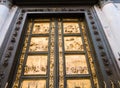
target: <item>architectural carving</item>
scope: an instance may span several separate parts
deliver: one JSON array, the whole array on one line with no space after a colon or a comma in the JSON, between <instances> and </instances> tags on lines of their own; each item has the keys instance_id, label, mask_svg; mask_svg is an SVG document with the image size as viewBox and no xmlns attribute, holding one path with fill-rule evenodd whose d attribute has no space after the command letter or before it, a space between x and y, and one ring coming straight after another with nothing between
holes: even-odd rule
<instances>
[{"instance_id":1,"label":"architectural carving","mask_svg":"<svg viewBox=\"0 0 120 88\"><path fill-rule=\"evenodd\" d=\"M24 80L21 86L21 88L46 88L46 81L44 80Z\"/></svg>"},{"instance_id":2,"label":"architectural carving","mask_svg":"<svg viewBox=\"0 0 120 88\"><path fill-rule=\"evenodd\" d=\"M69 74L67 75L72 74L88 74L89 72L88 73L88 68L86 60L85 55L66 55L65 59L66 57L66 74Z\"/></svg>"},{"instance_id":3,"label":"architectural carving","mask_svg":"<svg viewBox=\"0 0 120 88\"><path fill-rule=\"evenodd\" d=\"M30 52L35 51L47 51L48 49L48 38L41 37L43 38L39 37L33 37L31 40L29 52L30 50Z\"/></svg>"},{"instance_id":4,"label":"architectural carving","mask_svg":"<svg viewBox=\"0 0 120 88\"><path fill-rule=\"evenodd\" d=\"M52 24L51 30L49 30L49 23L44 24L40 24L36 23L33 27L33 30L31 31L32 23L28 24L30 25L28 29L22 53L20 58L20 62L18 68L18 70L16 74L16 78L13 86L14 88L18 88L21 85L22 88L26 87L30 88L31 87L42 88L46 87L46 80L23 80L21 84L19 84L20 77L22 73L22 69L26 51L28 52L27 53L33 52L44 51L49 51L48 48L49 46L50 48L50 63L49 84L49 88L53 88L54 86L54 80L55 58L54 54L55 50L54 51L55 43L55 24L54 22L50 23ZM64 69L63 66L64 62L63 58L63 48L60 46L63 46L63 42L62 40L64 40L64 41L65 45L65 52L70 51L82 51L86 50L87 56L90 62L91 71L90 71L93 75L93 82L96 88L98 88L98 80L96 76L94 62L94 58L92 58L90 47L88 43L89 42L86 35L87 34L85 31L85 27L84 23L81 22L80 25L82 27L80 32L77 23L67 23L63 25L67 25L63 27L65 30L63 32L66 36L68 34L78 34L82 32L84 37L83 39L85 40L84 42L86 45L85 47L83 44L82 37L67 37L65 36L64 39L63 39L61 26L61 23L59 23L59 29L58 27L59 33L58 32L59 53L59 72L60 70L59 79L60 79L59 84L59 88L63 88L64 86L64 77L63 73ZM23 21L24 16L25 12L35 12L33 11L42 12L52 12L57 11L55 12L64 11L62 12L66 11L73 12L71 11L81 12L85 12L87 11L82 9L56 8L58 9L54 8L45 9L40 8L36 9L22 9L22 11L15 25L16 25L14 31L13 31L11 39L8 45L13 45L11 46L7 46L7 50L4 55L3 61L6 63L11 57L12 54L14 49L18 47L14 46L18 42L17 38L19 37L18 35L21 31L20 32L21 26L21 24ZM102 59L105 69L106 73L109 77L109 78L113 78L110 76L113 76L112 71L110 68L109 64L110 62L109 61L106 53L103 46L101 37L93 17L91 12L89 10L87 15L89 20L90 20L90 24L93 30L92 30L95 37L95 41L98 46L99 54L101 59ZM67 75L74 74L72 75L79 74L89 74L89 70L85 60L84 56L81 55L80 58L84 58L81 60L77 57L75 59L77 60L69 60L72 62L69 62L68 57L69 59L74 58L66 55L65 59L66 61L66 73ZM28 56L29 59L27 60L26 65L24 69L24 75L28 75L41 74L46 74L47 70L47 58L44 58L44 60L38 59L39 61L43 61L39 63L44 63L44 65L36 65L35 67L36 62L35 64L34 61L30 60L30 57ZM89 79L80 79L76 80L67 80L67 85L69 88L76 87L76 88L83 87L90 88L91 84ZM51 33L50 38L50 45L48 46L49 37L33 37L30 39L27 35L30 35L30 33L33 33L33 35L41 34L46 34ZM27 51L27 43L30 41L30 47ZM82 66L78 66L77 62L82 62L81 65ZM114 81L113 81L111 83L114 87ZM106 85L106 83L104 80L105 86L107 88ZM28 64L28 62L32 63L33 64ZM7 68L7 65L4 67ZM71 84L75 84L76 85L71 85ZM1 74L0 75L2 78ZM74 61L74 65L73 63Z\"/></svg>"},{"instance_id":5,"label":"architectural carving","mask_svg":"<svg viewBox=\"0 0 120 88\"><path fill-rule=\"evenodd\" d=\"M79 12L85 12L85 9L81 8L80 9L76 8L77 9L73 8L75 9L71 8L34 8L36 9L32 8L30 9L24 8L22 10L23 13L27 12L31 12L35 11L40 12L55 12L64 11L62 12L66 11L70 12L74 11Z\"/></svg>"},{"instance_id":6,"label":"architectural carving","mask_svg":"<svg viewBox=\"0 0 120 88\"><path fill-rule=\"evenodd\" d=\"M33 34L42 34L40 33L44 34L42 33L46 34L44 33L49 33L49 31L50 27L49 29L50 24L48 23L36 23L35 25L34 23Z\"/></svg>"},{"instance_id":7,"label":"architectural carving","mask_svg":"<svg viewBox=\"0 0 120 88\"><path fill-rule=\"evenodd\" d=\"M37 55L38 56L35 55L33 56L28 56L26 64L24 68L25 70L24 71L24 75L33 75L42 74L46 74L47 70L47 66L48 68L47 63L47 56L43 56Z\"/></svg>"},{"instance_id":8,"label":"architectural carving","mask_svg":"<svg viewBox=\"0 0 120 88\"><path fill-rule=\"evenodd\" d=\"M82 41L80 37L66 37L64 38L65 46L65 50L68 51L83 51L83 46Z\"/></svg>"},{"instance_id":9,"label":"architectural carving","mask_svg":"<svg viewBox=\"0 0 120 88\"><path fill-rule=\"evenodd\" d=\"M78 79L74 80L68 80L67 82L68 88L91 88L91 85L90 80L86 79L76 80Z\"/></svg>"},{"instance_id":10,"label":"architectural carving","mask_svg":"<svg viewBox=\"0 0 120 88\"><path fill-rule=\"evenodd\" d=\"M59 50L59 88L64 88L64 65L63 67L64 62L63 57L64 59L63 54L63 43L62 39L63 41L62 32L62 23L60 21L58 24L58 32L59 35L58 38L59 36L58 41L59 46L58 44Z\"/></svg>"}]
</instances>

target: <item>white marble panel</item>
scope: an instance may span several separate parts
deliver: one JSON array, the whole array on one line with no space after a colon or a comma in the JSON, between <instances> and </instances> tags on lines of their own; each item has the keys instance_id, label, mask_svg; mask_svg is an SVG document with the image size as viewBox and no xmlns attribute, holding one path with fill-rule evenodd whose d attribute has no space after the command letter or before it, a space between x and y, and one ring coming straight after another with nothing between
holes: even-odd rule
<instances>
[{"instance_id":1,"label":"white marble panel","mask_svg":"<svg viewBox=\"0 0 120 88\"><path fill-rule=\"evenodd\" d=\"M115 4L111 3L107 3L109 4L104 5L102 9L98 8L100 7L95 6L95 9L102 25L107 38L110 44L111 48L112 49L115 56L117 62L120 68L120 61L118 60L119 56L118 53L120 53L120 10L117 9L120 9L116 7Z\"/></svg>"},{"instance_id":2,"label":"white marble panel","mask_svg":"<svg viewBox=\"0 0 120 88\"><path fill-rule=\"evenodd\" d=\"M0 48L2 44L6 34L11 23L14 17L15 13L16 12L18 7L14 6L9 10L8 8L3 5L0 5ZM4 21L4 22L3 23L3 21ZM2 23L2 24L1 25L1 23Z\"/></svg>"},{"instance_id":3,"label":"white marble panel","mask_svg":"<svg viewBox=\"0 0 120 88\"><path fill-rule=\"evenodd\" d=\"M6 20L7 17L9 12L9 8L7 6L0 4L0 30L1 32L2 25L3 25L5 20Z\"/></svg>"}]
</instances>

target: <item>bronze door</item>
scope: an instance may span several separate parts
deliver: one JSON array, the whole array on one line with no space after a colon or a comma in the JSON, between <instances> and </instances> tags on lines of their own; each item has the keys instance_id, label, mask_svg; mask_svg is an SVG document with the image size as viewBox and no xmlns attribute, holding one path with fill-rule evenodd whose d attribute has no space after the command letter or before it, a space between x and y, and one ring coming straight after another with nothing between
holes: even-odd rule
<instances>
[{"instance_id":1,"label":"bronze door","mask_svg":"<svg viewBox=\"0 0 120 88\"><path fill-rule=\"evenodd\" d=\"M73 18L54 18L46 19L42 18L39 18L35 19L31 19L29 20L26 33L24 34L25 38L24 41L24 45L20 55L19 65L17 70L15 79L13 84L13 88L95 88L93 87L99 88L98 86L98 82L93 62L93 57L89 43L88 37L86 31L87 31L86 24L84 20L85 19Z\"/></svg>"}]
</instances>

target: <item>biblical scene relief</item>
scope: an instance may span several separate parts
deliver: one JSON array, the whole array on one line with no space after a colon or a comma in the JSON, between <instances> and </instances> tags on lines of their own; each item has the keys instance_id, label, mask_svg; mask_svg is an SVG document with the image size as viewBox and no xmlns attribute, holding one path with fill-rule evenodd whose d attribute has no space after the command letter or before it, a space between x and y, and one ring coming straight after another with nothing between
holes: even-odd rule
<instances>
[{"instance_id":1,"label":"biblical scene relief","mask_svg":"<svg viewBox=\"0 0 120 88\"><path fill-rule=\"evenodd\" d=\"M44 80L24 80L22 83L20 88L46 88L46 81Z\"/></svg>"},{"instance_id":2,"label":"biblical scene relief","mask_svg":"<svg viewBox=\"0 0 120 88\"><path fill-rule=\"evenodd\" d=\"M92 88L91 85L90 80L88 79L79 79L81 80L75 79L77 80L67 80L67 88Z\"/></svg>"},{"instance_id":3,"label":"biblical scene relief","mask_svg":"<svg viewBox=\"0 0 120 88\"><path fill-rule=\"evenodd\" d=\"M80 31L78 23L72 23L68 22L70 23L65 23L63 24L64 30L65 35L66 34L69 33L80 33Z\"/></svg>"},{"instance_id":4,"label":"biblical scene relief","mask_svg":"<svg viewBox=\"0 0 120 88\"><path fill-rule=\"evenodd\" d=\"M30 51L48 51L48 37L32 37L30 44L29 52Z\"/></svg>"},{"instance_id":5,"label":"biblical scene relief","mask_svg":"<svg viewBox=\"0 0 120 88\"><path fill-rule=\"evenodd\" d=\"M66 64L66 74L88 74L88 69L85 57L85 55L67 55L65 56Z\"/></svg>"},{"instance_id":6,"label":"biblical scene relief","mask_svg":"<svg viewBox=\"0 0 120 88\"><path fill-rule=\"evenodd\" d=\"M42 34L49 33L49 23L35 23L34 26L33 30L33 34Z\"/></svg>"},{"instance_id":7,"label":"biblical scene relief","mask_svg":"<svg viewBox=\"0 0 120 88\"><path fill-rule=\"evenodd\" d=\"M25 66L24 75L35 75L46 74L47 70L47 56L28 56L27 61Z\"/></svg>"},{"instance_id":8,"label":"biblical scene relief","mask_svg":"<svg viewBox=\"0 0 120 88\"><path fill-rule=\"evenodd\" d=\"M66 37L64 38L65 46L65 51L83 51L83 45L81 37Z\"/></svg>"}]
</instances>

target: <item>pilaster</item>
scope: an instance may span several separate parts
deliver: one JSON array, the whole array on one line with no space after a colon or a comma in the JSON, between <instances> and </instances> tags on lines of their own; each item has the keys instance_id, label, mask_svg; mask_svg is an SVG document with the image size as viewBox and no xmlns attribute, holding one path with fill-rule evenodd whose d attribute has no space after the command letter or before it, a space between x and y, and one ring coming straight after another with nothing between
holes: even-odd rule
<instances>
[{"instance_id":1,"label":"pilaster","mask_svg":"<svg viewBox=\"0 0 120 88\"><path fill-rule=\"evenodd\" d=\"M8 0L0 0L0 49L2 46L3 42L8 30L11 23L14 17L15 13L17 9L17 6L12 6L11 2Z\"/></svg>"},{"instance_id":2,"label":"pilaster","mask_svg":"<svg viewBox=\"0 0 120 88\"><path fill-rule=\"evenodd\" d=\"M2 0L0 1L0 34L2 34L2 31L3 31L3 25L4 25L5 21L7 18L9 13L9 3L6 0ZM2 37L1 35L0 37ZM0 42L1 43L1 42ZM1 44L0 45L1 45Z\"/></svg>"},{"instance_id":3,"label":"pilaster","mask_svg":"<svg viewBox=\"0 0 120 88\"><path fill-rule=\"evenodd\" d=\"M101 8L98 7L100 6L95 6L95 9L99 19L102 25L102 26L107 38L112 50L115 57L115 60L117 64L119 67L120 69L120 3L118 2L116 1L118 0L107 0L105 1L101 0Z\"/></svg>"}]
</instances>

